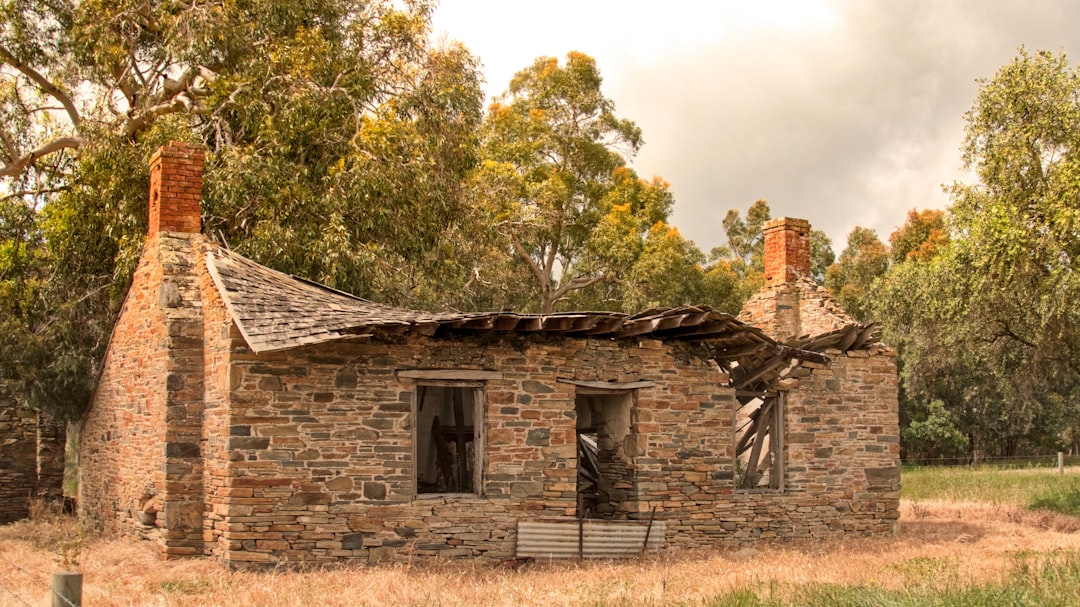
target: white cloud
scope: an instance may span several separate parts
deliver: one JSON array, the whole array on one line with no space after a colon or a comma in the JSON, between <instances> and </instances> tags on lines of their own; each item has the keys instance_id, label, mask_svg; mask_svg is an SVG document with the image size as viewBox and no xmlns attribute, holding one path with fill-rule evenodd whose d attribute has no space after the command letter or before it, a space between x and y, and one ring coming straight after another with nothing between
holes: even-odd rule
<instances>
[{"instance_id":1,"label":"white cloud","mask_svg":"<svg viewBox=\"0 0 1080 607\"><path fill-rule=\"evenodd\" d=\"M605 93L615 101L619 113L641 125L647 144L633 164L643 176L661 175L671 183L676 196L674 224L706 250L724 240L720 222L727 208L745 208L757 198L768 198L774 214L804 217L831 236L838 253L856 224L876 229L884 240L904 219L908 209L946 206L940 184L969 178L960 167L963 115L974 99L978 78L988 78L1022 46L1080 52L1080 4L1062 0L992 0L873 2L629 2L556 0L540 3L446 0L436 15L436 27L469 46L485 62L489 94L502 91L513 74L540 55L561 56L573 49L595 56L605 80Z\"/></svg>"}]
</instances>

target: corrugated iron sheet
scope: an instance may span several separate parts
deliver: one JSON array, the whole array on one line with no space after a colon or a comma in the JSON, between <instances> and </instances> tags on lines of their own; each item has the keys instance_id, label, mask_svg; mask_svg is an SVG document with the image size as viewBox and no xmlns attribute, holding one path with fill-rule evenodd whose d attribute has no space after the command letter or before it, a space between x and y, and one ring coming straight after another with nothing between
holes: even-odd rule
<instances>
[{"instance_id":1,"label":"corrugated iron sheet","mask_svg":"<svg viewBox=\"0 0 1080 607\"><path fill-rule=\"evenodd\" d=\"M518 528L516 555L556 559L577 558L579 554L579 521L575 519L545 519L536 521L519 521ZM637 556L641 553L648 527L648 521L623 521L587 520L582 523L581 534L582 558L624 558ZM648 535L648 550L661 550L665 543L666 525L664 521L654 521Z\"/></svg>"}]
</instances>

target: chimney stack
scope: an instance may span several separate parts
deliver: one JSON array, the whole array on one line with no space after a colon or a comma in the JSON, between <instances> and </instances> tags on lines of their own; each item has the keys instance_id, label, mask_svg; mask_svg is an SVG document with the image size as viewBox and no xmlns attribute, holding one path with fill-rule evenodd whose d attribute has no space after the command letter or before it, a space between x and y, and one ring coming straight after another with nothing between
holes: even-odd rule
<instances>
[{"instance_id":1,"label":"chimney stack","mask_svg":"<svg viewBox=\"0 0 1080 607\"><path fill-rule=\"evenodd\" d=\"M802 278L811 278L810 247L810 225L808 220L783 217L768 221L763 225L764 247L764 269L766 286L776 286L797 281Z\"/></svg>"},{"instance_id":2,"label":"chimney stack","mask_svg":"<svg viewBox=\"0 0 1080 607\"><path fill-rule=\"evenodd\" d=\"M201 229L201 210L200 206L203 181L204 152L199 146L181 142L171 142L156 151L150 161L149 237L159 232L199 233Z\"/></svg>"}]
</instances>

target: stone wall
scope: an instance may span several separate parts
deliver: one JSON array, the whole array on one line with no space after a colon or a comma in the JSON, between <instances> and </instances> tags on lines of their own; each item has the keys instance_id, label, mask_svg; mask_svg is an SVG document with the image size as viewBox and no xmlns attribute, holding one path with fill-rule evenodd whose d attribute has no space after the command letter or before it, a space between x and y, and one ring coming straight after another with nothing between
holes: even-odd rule
<instances>
[{"instance_id":1,"label":"stone wall","mask_svg":"<svg viewBox=\"0 0 1080 607\"><path fill-rule=\"evenodd\" d=\"M517 521L576 514L575 387L558 379L621 381L655 380L656 386L637 390L627 441L629 497L621 506L624 518L667 520L668 543L685 547L715 547L770 539L815 538L892 533L898 514L898 439L894 361L887 349L836 356L833 365L805 369L803 378L788 380L785 491L741 491L734 489L734 397L724 375L692 349L649 340L627 343L570 339L509 337L442 340L414 337L325 345L272 354L252 355L233 332L227 485L212 498L220 549L213 553L233 565L361 560L376 561L422 557L504 557L513 553ZM414 496L411 409L417 381L399 377L399 369L433 368L497 370L501 377L484 381L486 403L483 495Z\"/></svg>"},{"instance_id":2,"label":"stone wall","mask_svg":"<svg viewBox=\"0 0 1080 607\"><path fill-rule=\"evenodd\" d=\"M575 387L558 379L629 382L653 378L656 387L638 389L627 444L631 457L632 500L622 505L626 517L644 517L652 508L693 509L702 497L733 488L732 393L720 386L727 378L693 352L654 341L630 342L488 336L439 340L415 337L332 344L270 354L252 355L238 341L232 352L228 488L213 497L213 510L221 516L221 545L231 548L222 555L229 563L321 562L354 559L374 561L438 555L504 557L513 554L517 520L577 514ZM401 377L399 369L491 370L500 376L485 380L483 495L414 496L412 407L416 386L424 380Z\"/></svg>"},{"instance_id":3,"label":"stone wall","mask_svg":"<svg viewBox=\"0 0 1080 607\"><path fill-rule=\"evenodd\" d=\"M63 499L67 434L67 425L42 414L37 420L36 455L36 470L37 478L36 493L37 497L52 501Z\"/></svg>"},{"instance_id":4,"label":"stone wall","mask_svg":"<svg viewBox=\"0 0 1080 607\"><path fill-rule=\"evenodd\" d=\"M794 339L828 333L856 323L839 305L825 287L818 285L807 277L789 283L765 286L746 301L738 317L741 322L760 328L768 335L782 344Z\"/></svg>"},{"instance_id":5,"label":"stone wall","mask_svg":"<svg viewBox=\"0 0 1080 607\"><path fill-rule=\"evenodd\" d=\"M687 510L678 521L667 523L670 543L691 547L735 546L749 542L894 535L899 517L900 474L897 381L894 352L881 346L867 350L844 353L830 351L830 365L807 364L785 383L784 440L785 450L784 490L759 489L730 491L697 512Z\"/></svg>"},{"instance_id":6,"label":"stone wall","mask_svg":"<svg viewBox=\"0 0 1080 607\"><path fill-rule=\"evenodd\" d=\"M204 304L203 333L203 404L201 449L203 472L203 553L221 558L231 549L236 551L242 547L239 543L231 543L222 537L228 526L224 521L225 505L230 497L247 495L246 490L237 491L229 485L230 465L229 437L230 431L229 393L232 388L232 375L229 369L231 349L235 346L245 350L240 332L232 321L206 268L205 256L201 246L196 249L199 287Z\"/></svg>"},{"instance_id":7,"label":"stone wall","mask_svg":"<svg viewBox=\"0 0 1080 607\"><path fill-rule=\"evenodd\" d=\"M37 413L16 405L8 400L4 400L0 396L0 525L26 518L29 513L29 499L35 494L37 482L36 455L38 417Z\"/></svg>"},{"instance_id":8,"label":"stone wall","mask_svg":"<svg viewBox=\"0 0 1080 607\"><path fill-rule=\"evenodd\" d=\"M203 418L204 378L207 371L203 305L206 269L199 254L200 204L204 153L196 146L174 142L156 151L150 162L149 231L128 295L113 331L98 386L83 425L80 474L80 508L96 527L114 532L133 533L155 540L164 557L203 554L205 508L202 447L205 440Z\"/></svg>"},{"instance_id":9,"label":"stone wall","mask_svg":"<svg viewBox=\"0 0 1080 607\"><path fill-rule=\"evenodd\" d=\"M824 352L832 361L827 365L803 364L797 386L787 393L785 446L787 459L786 490L793 494L818 495L827 498L829 504L816 508L816 516L832 530L861 535L893 533L899 516L900 473L898 387L895 352L880 344L844 353L834 350Z\"/></svg>"},{"instance_id":10,"label":"stone wall","mask_svg":"<svg viewBox=\"0 0 1080 607\"><path fill-rule=\"evenodd\" d=\"M193 235L161 233L148 239L107 350L98 387L84 421L80 461L80 509L96 528L111 532L132 533L155 541L165 557L200 554L202 550L203 505L200 455L202 380L202 311L192 252Z\"/></svg>"},{"instance_id":11,"label":"stone wall","mask_svg":"<svg viewBox=\"0 0 1080 607\"><path fill-rule=\"evenodd\" d=\"M645 339L620 341L517 334L454 335L438 338L388 333L264 354L252 354L230 317L206 269L201 236L161 232L149 238L106 356L102 378L82 431L81 508L97 528L153 539L164 557L208 554L236 567L346 561L378 562L427 557L505 557L513 554L517 522L544 517L574 517L577 513L577 382L655 382L629 394L629 431L619 416L611 441L626 477L612 486L621 492L610 518L665 519L669 543L686 547L714 547L755 541L891 533L898 513L899 468L895 360L886 348L833 354L830 366L807 364L779 386L785 391L785 489L738 491L734 486L735 397L726 377L698 346ZM417 494L414 429L416 393L419 385L472 387L482 401L476 447L482 455L481 491L477 494Z\"/></svg>"}]
</instances>

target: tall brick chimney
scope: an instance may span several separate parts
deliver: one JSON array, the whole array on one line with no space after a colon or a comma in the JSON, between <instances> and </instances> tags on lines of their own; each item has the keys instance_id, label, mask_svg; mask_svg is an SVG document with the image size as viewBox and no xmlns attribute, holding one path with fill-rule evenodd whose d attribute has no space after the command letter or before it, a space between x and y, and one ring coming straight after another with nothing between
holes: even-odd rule
<instances>
[{"instance_id":1,"label":"tall brick chimney","mask_svg":"<svg viewBox=\"0 0 1080 607\"><path fill-rule=\"evenodd\" d=\"M768 221L763 225L764 247L764 269L766 286L775 286L793 282L801 278L811 278L810 241L810 225L808 220L783 217Z\"/></svg>"},{"instance_id":2,"label":"tall brick chimney","mask_svg":"<svg viewBox=\"0 0 1080 607\"><path fill-rule=\"evenodd\" d=\"M198 233L201 229L200 205L203 179L204 152L199 146L180 142L171 142L156 151L150 161L149 236L162 232Z\"/></svg>"}]
</instances>

